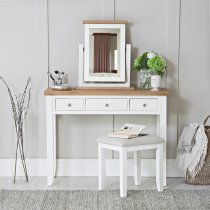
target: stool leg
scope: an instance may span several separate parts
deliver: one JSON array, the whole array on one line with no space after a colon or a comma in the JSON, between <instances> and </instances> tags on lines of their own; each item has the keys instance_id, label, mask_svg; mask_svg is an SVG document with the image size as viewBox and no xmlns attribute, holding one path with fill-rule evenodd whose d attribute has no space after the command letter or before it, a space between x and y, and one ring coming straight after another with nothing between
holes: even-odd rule
<instances>
[{"instance_id":1,"label":"stool leg","mask_svg":"<svg viewBox=\"0 0 210 210\"><path fill-rule=\"evenodd\" d=\"M163 192L163 150L164 150L163 148L164 144L159 144L156 150L156 178L157 190L161 192L162 190Z\"/></svg>"},{"instance_id":2,"label":"stool leg","mask_svg":"<svg viewBox=\"0 0 210 210\"><path fill-rule=\"evenodd\" d=\"M134 151L134 179L135 185L140 185L141 179L141 152L139 151Z\"/></svg>"},{"instance_id":3,"label":"stool leg","mask_svg":"<svg viewBox=\"0 0 210 210\"><path fill-rule=\"evenodd\" d=\"M106 174L105 169L106 168L105 161L105 152L106 152L104 148L102 147L100 143L98 145L98 178L99 190L102 190L104 188L105 184L105 172Z\"/></svg>"},{"instance_id":4,"label":"stool leg","mask_svg":"<svg viewBox=\"0 0 210 210\"><path fill-rule=\"evenodd\" d=\"M127 195L127 148L121 148L120 151L120 197L126 197Z\"/></svg>"}]
</instances>

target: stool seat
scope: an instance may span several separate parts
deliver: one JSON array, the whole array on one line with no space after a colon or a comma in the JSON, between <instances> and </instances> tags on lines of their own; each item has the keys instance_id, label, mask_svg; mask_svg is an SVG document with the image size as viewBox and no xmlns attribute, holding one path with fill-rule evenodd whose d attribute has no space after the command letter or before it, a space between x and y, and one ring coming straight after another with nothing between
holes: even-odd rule
<instances>
[{"instance_id":1,"label":"stool seat","mask_svg":"<svg viewBox=\"0 0 210 210\"><path fill-rule=\"evenodd\" d=\"M122 147L126 147L142 145L157 144L166 142L161 137L154 135L145 135L147 136L142 136L135 138L128 139L120 138L101 137L100 136L97 140L98 144L99 143L107 144Z\"/></svg>"}]
</instances>

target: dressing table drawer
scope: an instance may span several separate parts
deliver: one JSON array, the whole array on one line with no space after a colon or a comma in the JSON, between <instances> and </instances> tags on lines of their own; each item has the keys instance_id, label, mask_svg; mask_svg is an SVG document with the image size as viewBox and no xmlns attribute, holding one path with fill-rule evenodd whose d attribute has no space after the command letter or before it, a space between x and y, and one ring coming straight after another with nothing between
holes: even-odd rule
<instances>
[{"instance_id":1,"label":"dressing table drawer","mask_svg":"<svg viewBox=\"0 0 210 210\"><path fill-rule=\"evenodd\" d=\"M128 108L128 100L126 99L111 99L107 98L109 99L86 99L86 110L94 110L99 111L97 110L106 111L110 111L115 110L120 111L129 109Z\"/></svg>"},{"instance_id":2,"label":"dressing table drawer","mask_svg":"<svg viewBox=\"0 0 210 210\"><path fill-rule=\"evenodd\" d=\"M78 99L74 98L76 99L56 99L55 102L55 110L58 111L62 111L77 110L83 110L83 99Z\"/></svg>"},{"instance_id":3,"label":"dressing table drawer","mask_svg":"<svg viewBox=\"0 0 210 210\"><path fill-rule=\"evenodd\" d=\"M140 99L130 99L130 110L133 111L157 111L159 106L158 105L158 99L146 99L142 98Z\"/></svg>"}]
</instances>

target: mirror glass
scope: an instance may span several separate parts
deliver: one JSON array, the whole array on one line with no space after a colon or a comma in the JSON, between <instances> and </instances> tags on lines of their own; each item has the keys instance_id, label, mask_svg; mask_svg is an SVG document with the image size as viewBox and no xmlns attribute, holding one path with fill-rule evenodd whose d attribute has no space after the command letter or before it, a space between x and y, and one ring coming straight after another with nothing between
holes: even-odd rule
<instances>
[{"instance_id":1,"label":"mirror glass","mask_svg":"<svg viewBox=\"0 0 210 210\"><path fill-rule=\"evenodd\" d=\"M125 38L124 40L125 33L123 36L121 25L114 25L110 26L109 24L103 25L105 26L99 25L98 26L94 25L87 25L85 34L85 54L84 81L87 82L125 82Z\"/></svg>"},{"instance_id":2,"label":"mirror glass","mask_svg":"<svg viewBox=\"0 0 210 210\"><path fill-rule=\"evenodd\" d=\"M119 54L119 43L119 39L116 38L119 37L119 30L113 29L106 30L104 29L98 30L93 28L90 32L90 45L89 64L90 64L89 68L90 76L99 76L106 75L107 77L114 76L114 77L119 76L118 66L119 60L118 62Z\"/></svg>"}]
</instances>

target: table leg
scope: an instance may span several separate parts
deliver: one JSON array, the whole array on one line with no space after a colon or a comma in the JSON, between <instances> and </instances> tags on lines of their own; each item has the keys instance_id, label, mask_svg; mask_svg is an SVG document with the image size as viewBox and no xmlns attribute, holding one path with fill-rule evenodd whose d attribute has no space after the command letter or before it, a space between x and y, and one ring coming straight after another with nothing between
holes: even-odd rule
<instances>
[{"instance_id":1,"label":"table leg","mask_svg":"<svg viewBox=\"0 0 210 210\"><path fill-rule=\"evenodd\" d=\"M162 190L163 192L163 150L164 144L159 144L156 150L156 178L157 190L161 192Z\"/></svg>"},{"instance_id":2,"label":"table leg","mask_svg":"<svg viewBox=\"0 0 210 210\"><path fill-rule=\"evenodd\" d=\"M166 171L167 167L166 163L167 159L167 149L166 151L167 143L167 98L165 97L161 97L160 101L161 99L160 116L156 118L159 119L159 133L160 137L162 137L165 141L164 147L163 150L163 186L166 186L166 175L167 177Z\"/></svg>"},{"instance_id":3,"label":"table leg","mask_svg":"<svg viewBox=\"0 0 210 210\"><path fill-rule=\"evenodd\" d=\"M54 129L53 136L53 148L54 146L53 150L54 148L53 155L53 170L54 174L53 172L53 177L56 177L56 165L57 167L56 160L56 115L53 115L53 131Z\"/></svg>"},{"instance_id":4,"label":"table leg","mask_svg":"<svg viewBox=\"0 0 210 210\"><path fill-rule=\"evenodd\" d=\"M53 184L54 168L54 132L54 122L55 118L53 115L53 100L52 96L47 96L46 99L46 106L47 114L46 118L47 124L47 157L48 171L48 175L47 182L49 186Z\"/></svg>"}]
</instances>

